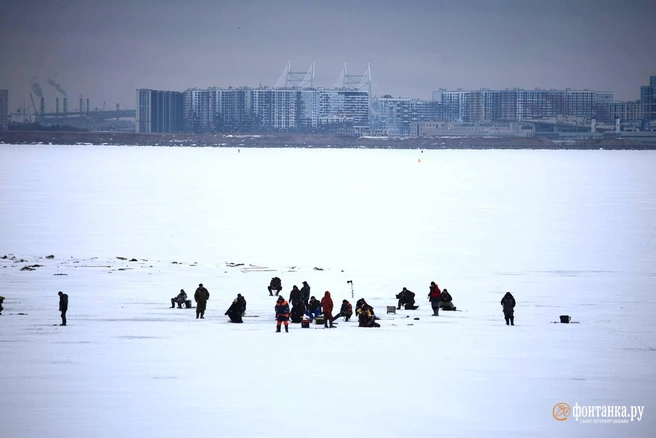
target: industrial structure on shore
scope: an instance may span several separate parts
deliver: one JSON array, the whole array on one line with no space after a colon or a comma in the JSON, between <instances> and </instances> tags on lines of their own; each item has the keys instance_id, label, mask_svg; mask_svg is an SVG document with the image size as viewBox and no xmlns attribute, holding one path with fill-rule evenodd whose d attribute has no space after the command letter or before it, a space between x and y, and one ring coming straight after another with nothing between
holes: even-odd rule
<instances>
[{"instance_id":1,"label":"industrial structure on shore","mask_svg":"<svg viewBox=\"0 0 656 438\"><path fill-rule=\"evenodd\" d=\"M0 89L0 130L8 130L8 90L4 90Z\"/></svg>"}]
</instances>

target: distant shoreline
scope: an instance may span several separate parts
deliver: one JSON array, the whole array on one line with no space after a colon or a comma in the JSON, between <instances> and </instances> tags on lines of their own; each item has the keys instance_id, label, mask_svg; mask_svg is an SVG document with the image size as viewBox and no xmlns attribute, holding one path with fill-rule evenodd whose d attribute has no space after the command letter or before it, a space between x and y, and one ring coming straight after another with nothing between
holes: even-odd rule
<instances>
[{"instance_id":1,"label":"distant shoreline","mask_svg":"<svg viewBox=\"0 0 656 438\"><path fill-rule=\"evenodd\" d=\"M587 139L555 142L544 137L518 138L513 137L505 138L414 138L410 137L364 138L316 134L155 134L115 132L58 132L36 131L0 131L0 143L24 145L49 144L58 145L104 145L186 147L281 148L307 148L420 149L432 150L449 149L467 149L484 150L488 149L569 150L656 150L656 144L622 139Z\"/></svg>"}]
</instances>

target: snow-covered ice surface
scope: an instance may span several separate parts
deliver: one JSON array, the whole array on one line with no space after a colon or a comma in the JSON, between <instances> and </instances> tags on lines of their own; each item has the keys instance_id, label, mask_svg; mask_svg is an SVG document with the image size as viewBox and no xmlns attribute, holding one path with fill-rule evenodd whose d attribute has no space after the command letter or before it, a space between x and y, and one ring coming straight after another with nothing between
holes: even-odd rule
<instances>
[{"instance_id":1,"label":"snow-covered ice surface","mask_svg":"<svg viewBox=\"0 0 656 438\"><path fill-rule=\"evenodd\" d=\"M183 148L3 145L0 149L0 256L0 294L6 297L0 321L0 435L4 438L322 436L358 437L511 436L652 436L656 427L656 152L607 151L435 151ZM265 288L273 275L281 276L285 294L306 279L317 297L330 290L337 309L343 298L367 298L382 319L380 329L358 329L355 320L332 330L290 324L290 333L275 334L274 301ZM551 411L556 404L645 406L642 420L623 424L581 424L572 417L556 422ZM170 300L182 287L191 295L201 281L211 293L205 320L196 320L193 310L169 309ZM431 280L450 290L459 311L432 316L425 297ZM384 311L404 285L417 294L419 310L387 315ZM247 297L248 309L244 324L229 324L224 313L237 292ZM510 290L517 300L515 328L504 325L499 299ZM68 327L59 327L58 290L69 294ZM564 313L581 324L553 324ZM20 269L33 264L43 265L30 272Z\"/></svg>"}]
</instances>

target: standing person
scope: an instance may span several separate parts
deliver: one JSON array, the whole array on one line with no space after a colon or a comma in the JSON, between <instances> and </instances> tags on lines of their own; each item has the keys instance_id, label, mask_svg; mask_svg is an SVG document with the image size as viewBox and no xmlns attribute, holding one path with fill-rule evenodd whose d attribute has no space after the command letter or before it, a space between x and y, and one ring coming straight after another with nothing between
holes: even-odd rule
<instances>
[{"instance_id":1,"label":"standing person","mask_svg":"<svg viewBox=\"0 0 656 438\"><path fill-rule=\"evenodd\" d=\"M514 309L516 302L513 296L510 292L507 292L502 299L500 303L503 307L503 311L505 320L507 325L514 325Z\"/></svg>"},{"instance_id":2,"label":"standing person","mask_svg":"<svg viewBox=\"0 0 656 438\"><path fill-rule=\"evenodd\" d=\"M327 328L329 327L334 329L332 312L333 308L333 302L330 295L330 291L326 291L324 296L321 301L321 305L323 310L324 320L324 327Z\"/></svg>"},{"instance_id":3,"label":"standing person","mask_svg":"<svg viewBox=\"0 0 656 438\"><path fill-rule=\"evenodd\" d=\"M428 293L428 298L431 303L431 306L433 310L433 316L439 316L440 298L441 292L437 284L433 280L430 284L429 295Z\"/></svg>"},{"instance_id":4,"label":"standing person","mask_svg":"<svg viewBox=\"0 0 656 438\"><path fill-rule=\"evenodd\" d=\"M68 307L68 295L63 293L64 292L60 291L58 292L59 298L59 310L61 313L62 322L59 326L66 326L67 324L66 314Z\"/></svg>"},{"instance_id":5,"label":"standing person","mask_svg":"<svg viewBox=\"0 0 656 438\"><path fill-rule=\"evenodd\" d=\"M305 308L306 306L307 308L310 297L310 287L306 280L302 282L303 285L301 289L301 295L304 302Z\"/></svg>"},{"instance_id":6,"label":"standing person","mask_svg":"<svg viewBox=\"0 0 656 438\"><path fill-rule=\"evenodd\" d=\"M288 332L289 316L290 310L288 302L284 298L283 296L278 296L275 308L276 322L277 320L276 332L281 332L281 326L284 322L285 332Z\"/></svg>"},{"instance_id":7,"label":"standing person","mask_svg":"<svg viewBox=\"0 0 656 438\"><path fill-rule=\"evenodd\" d=\"M296 285L294 285L289 297L289 303L293 306L297 305L301 300L302 298L301 292Z\"/></svg>"},{"instance_id":8,"label":"standing person","mask_svg":"<svg viewBox=\"0 0 656 438\"><path fill-rule=\"evenodd\" d=\"M206 304L210 297L208 290L204 287L201 282L195 292L194 297L197 304L196 309L196 319L200 318L204 320L204 315L206 308Z\"/></svg>"}]
</instances>

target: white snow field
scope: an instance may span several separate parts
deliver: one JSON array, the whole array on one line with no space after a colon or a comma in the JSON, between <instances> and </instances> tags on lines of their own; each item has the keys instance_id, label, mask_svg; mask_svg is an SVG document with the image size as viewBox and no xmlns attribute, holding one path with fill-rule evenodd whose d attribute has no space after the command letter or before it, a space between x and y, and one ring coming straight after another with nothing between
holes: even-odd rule
<instances>
[{"instance_id":1,"label":"white snow field","mask_svg":"<svg viewBox=\"0 0 656 438\"><path fill-rule=\"evenodd\" d=\"M0 145L0 258L0 295L6 297L0 321L0 436L4 438L173 437L362 437L655 436L656 413L656 151L467 151L182 148ZM379 329L357 328L357 318L332 330L291 324L289 333L275 333L274 300L265 290L272 276L281 276L285 296L305 279L318 299L329 289L338 310L341 300L365 297L381 319ZM552 409L561 401L572 406L644 406L643 416L624 423L583 422L587 418L555 420ZM191 295L201 282L211 293L205 320L196 320L193 309L170 309L170 300L182 287ZM458 310L433 317L426 296L431 280L451 292ZM385 314L403 286L417 293L419 310ZM244 324L230 324L224 313L238 292L249 303ZM499 301L507 290L516 297L516 326L505 326ZM69 294L68 326L60 328L57 291ZM554 323L564 313L580 324ZM20 269L38 263L32 272Z\"/></svg>"}]
</instances>

